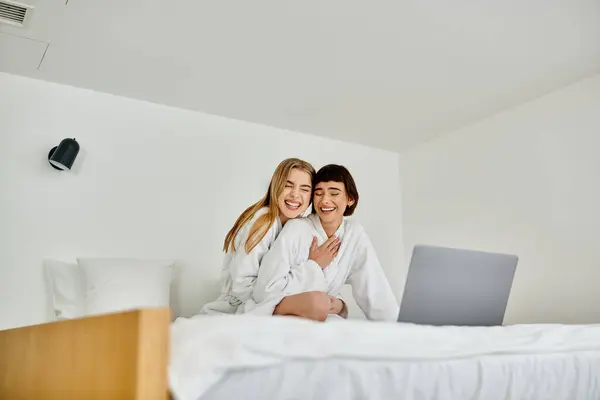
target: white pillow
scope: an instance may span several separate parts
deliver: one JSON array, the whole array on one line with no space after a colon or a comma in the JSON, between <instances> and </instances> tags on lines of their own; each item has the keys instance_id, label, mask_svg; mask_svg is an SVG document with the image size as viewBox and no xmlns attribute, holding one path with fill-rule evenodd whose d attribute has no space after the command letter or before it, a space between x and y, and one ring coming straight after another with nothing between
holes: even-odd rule
<instances>
[{"instance_id":1,"label":"white pillow","mask_svg":"<svg viewBox=\"0 0 600 400\"><path fill-rule=\"evenodd\" d=\"M84 295L84 315L92 315L115 312L146 307L170 307L170 289L174 261L165 260L147 260L128 258L77 258L78 263L82 270L85 284Z\"/></svg>"},{"instance_id":2,"label":"white pillow","mask_svg":"<svg viewBox=\"0 0 600 400\"><path fill-rule=\"evenodd\" d=\"M43 262L47 283L51 320L60 320L80 317L84 315L84 293L85 289L84 278L81 270L76 262L67 262L54 259L44 259Z\"/></svg>"}]
</instances>

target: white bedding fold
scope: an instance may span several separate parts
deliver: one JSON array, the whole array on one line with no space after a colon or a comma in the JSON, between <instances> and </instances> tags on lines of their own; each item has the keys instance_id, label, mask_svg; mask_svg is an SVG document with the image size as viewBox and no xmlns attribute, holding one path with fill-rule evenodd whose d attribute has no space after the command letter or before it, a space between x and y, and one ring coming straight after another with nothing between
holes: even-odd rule
<instances>
[{"instance_id":1,"label":"white bedding fold","mask_svg":"<svg viewBox=\"0 0 600 400\"><path fill-rule=\"evenodd\" d=\"M171 334L171 362L169 371L171 388L174 397L179 400L197 399L227 372L236 369L276 365L291 359L323 359L331 357L371 360L407 361L440 360L457 359L497 354L535 354L586 351L600 351L600 325L521 325L502 327L436 327L394 323L372 322L357 320L332 320L326 323L317 323L307 320L288 317L265 317L245 315L199 316L187 319L181 317L173 323Z\"/></svg>"}]
</instances>

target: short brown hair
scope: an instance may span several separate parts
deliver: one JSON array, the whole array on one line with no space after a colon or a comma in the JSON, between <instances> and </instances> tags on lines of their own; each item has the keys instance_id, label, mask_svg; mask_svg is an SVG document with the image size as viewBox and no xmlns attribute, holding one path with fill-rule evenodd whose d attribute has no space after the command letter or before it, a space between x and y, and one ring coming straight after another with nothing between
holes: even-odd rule
<instances>
[{"instance_id":1,"label":"short brown hair","mask_svg":"<svg viewBox=\"0 0 600 400\"><path fill-rule=\"evenodd\" d=\"M359 198L359 194L354 180L348 169L343 166L334 164L330 164L323 167L316 173L313 185L313 191L317 184L323 182L331 182L331 181L343 183L345 187L346 193L349 198L355 202L346 208L343 216L351 216L354 212L358 204ZM312 212L316 212L314 206Z\"/></svg>"}]
</instances>

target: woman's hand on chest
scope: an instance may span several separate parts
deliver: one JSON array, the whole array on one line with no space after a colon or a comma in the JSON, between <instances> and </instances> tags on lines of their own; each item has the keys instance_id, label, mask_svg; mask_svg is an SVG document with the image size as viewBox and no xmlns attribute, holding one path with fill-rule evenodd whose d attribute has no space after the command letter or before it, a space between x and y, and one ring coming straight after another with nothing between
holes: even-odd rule
<instances>
[{"instance_id":1,"label":"woman's hand on chest","mask_svg":"<svg viewBox=\"0 0 600 400\"><path fill-rule=\"evenodd\" d=\"M327 268L331 263L337 255L340 247L341 243L338 237L334 235L326 240L321 246L317 246L318 241L317 237L313 237L309 252L309 256L308 259L314 261L323 269Z\"/></svg>"}]
</instances>

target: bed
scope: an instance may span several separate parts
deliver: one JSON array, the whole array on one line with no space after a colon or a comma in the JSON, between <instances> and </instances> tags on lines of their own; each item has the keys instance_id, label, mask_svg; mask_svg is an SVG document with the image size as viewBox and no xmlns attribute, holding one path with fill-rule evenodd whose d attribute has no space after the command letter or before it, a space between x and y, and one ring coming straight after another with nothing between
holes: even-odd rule
<instances>
[{"instance_id":1,"label":"bed","mask_svg":"<svg viewBox=\"0 0 600 400\"><path fill-rule=\"evenodd\" d=\"M438 327L337 319L321 323L289 317L232 316L180 318L171 323L169 308L150 308L75 319L0 331L0 399L174 399L181 400L246 399L319 399L323 398L366 399L394 398L411 399L600 399L600 325L522 325L480 328L470 327Z\"/></svg>"}]
</instances>

